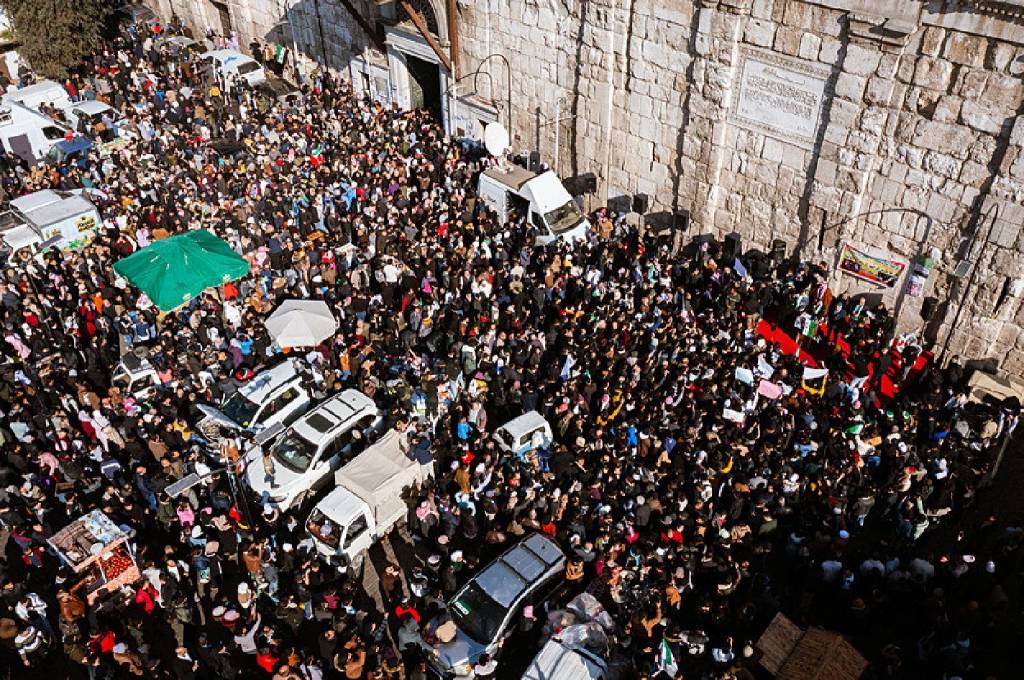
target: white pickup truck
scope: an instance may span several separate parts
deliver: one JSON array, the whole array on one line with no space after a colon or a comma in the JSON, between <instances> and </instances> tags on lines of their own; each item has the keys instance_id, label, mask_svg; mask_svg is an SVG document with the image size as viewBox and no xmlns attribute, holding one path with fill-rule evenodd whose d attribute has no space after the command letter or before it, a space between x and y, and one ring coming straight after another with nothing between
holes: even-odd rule
<instances>
[{"instance_id":1,"label":"white pickup truck","mask_svg":"<svg viewBox=\"0 0 1024 680\"><path fill-rule=\"evenodd\" d=\"M306 522L306 528L317 550L342 571L352 568L356 572L366 551L379 539L406 517L407 507L402 494L407 488L423 483L434 475L433 462L425 450L413 447L408 442L406 433L392 430L335 473L336 488L315 506Z\"/></svg>"}]
</instances>

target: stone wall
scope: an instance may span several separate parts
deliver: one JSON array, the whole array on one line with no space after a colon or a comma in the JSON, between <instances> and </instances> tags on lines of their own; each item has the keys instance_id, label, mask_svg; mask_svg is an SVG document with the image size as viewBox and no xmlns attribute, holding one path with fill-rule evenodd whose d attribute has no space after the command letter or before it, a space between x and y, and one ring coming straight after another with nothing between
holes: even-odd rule
<instances>
[{"instance_id":1,"label":"stone wall","mask_svg":"<svg viewBox=\"0 0 1024 680\"><path fill-rule=\"evenodd\" d=\"M847 275L836 275L831 284L839 291L876 293L898 309L902 329L920 331L940 348L972 358L994 357L1006 370L1024 375L1024 239L1024 123L1019 115L1024 105L1024 2L984 0L551 0L457 0L462 74L482 70L487 76L463 79L457 92L491 102L505 121L510 75L514 150L536 151L563 176L594 171L600 182L591 204L640 193L650 195L655 216L686 210L692 217L691 234L740 232L746 246L767 249L773 239L785 240L789 252L834 264L841 245L847 241L908 263L935 254L934 266L920 296L905 294L903 285L880 289ZM302 50L321 60L314 11L318 2L332 67L354 57L388 67L336 0L231 0L232 11L250 20L253 32L266 31L290 4ZM387 2L357 2L367 18L395 15ZM924 296L935 296L941 304L929 323L918 314ZM211 0L153 0L166 6L211 7ZM430 2L443 27L445 1ZM509 58L512 74L504 66L494 54Z\"/></svg>"},{"instance_id":2,"label":"stone wall","mask_svg":"<svg viewBox=\"0 0 1024 680\"><path fill-rule=\"evenodd\" d=\"M351 60L361 54L369 42L361 28L356 24L342 4L334 0L150 0L146 2L166 18L176 12L201 38L209 27L219 35L225 28L221 18L225 12L229 18L230 26L238 34L243 51L248 52L248 45L254 39L262 43L279 43L295 50L309 72L318 64L327 64L332 70L343 71L347 68ZM352 4L366 16L373 16L375 4L372 0L352 0Z\"/></svg>"}]
</instances>

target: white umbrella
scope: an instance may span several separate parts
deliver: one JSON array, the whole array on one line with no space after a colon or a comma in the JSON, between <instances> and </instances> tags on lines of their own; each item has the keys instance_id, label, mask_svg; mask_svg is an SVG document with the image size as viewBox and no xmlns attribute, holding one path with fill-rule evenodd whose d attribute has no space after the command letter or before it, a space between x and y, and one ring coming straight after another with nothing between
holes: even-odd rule
<instances>
[{"instance_id":1,"label":"white umbrella","mask_svg":"<svg viewBox=\"0 0 1024 680\"><path fill-rule=\"evenodd\" d=\"M337 331L337 323L326 303L320 300L287 300L266 320L265 325L271 335L280 347L301 347L316 346Z\"/></svg>"}]
</instances>

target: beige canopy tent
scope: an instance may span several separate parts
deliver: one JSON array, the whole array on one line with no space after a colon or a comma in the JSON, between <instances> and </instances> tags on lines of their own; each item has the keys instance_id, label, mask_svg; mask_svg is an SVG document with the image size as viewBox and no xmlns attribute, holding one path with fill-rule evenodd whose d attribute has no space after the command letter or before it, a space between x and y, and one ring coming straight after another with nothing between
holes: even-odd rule
<instances>
[{"instance_id":1,"label":"beige canopy tent","mask_svg":"<svg viewBox=\"0 0 1024 680\"><path fill-rule=\"evenodd\" d=\"M778 680L858 680L869 663L841 634L819 628L802 629L780 613L776 615L756 644L757 649L761 652L760 665Z\"/></svg>"}]
</instances>

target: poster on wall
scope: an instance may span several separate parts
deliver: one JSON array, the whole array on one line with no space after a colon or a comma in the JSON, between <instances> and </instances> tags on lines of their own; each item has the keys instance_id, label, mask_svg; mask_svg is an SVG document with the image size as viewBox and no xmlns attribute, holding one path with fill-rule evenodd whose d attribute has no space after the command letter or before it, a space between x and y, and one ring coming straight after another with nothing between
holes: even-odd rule
<instances>
[{"instance_id":1,"label":"poster on wall","mask_svg":"<svg viewBox=\"0 0 1024 680\"><path fill-rule=\"evenodd\" d=\"M898 260L874 256L845 242L839 255L838 270L867 281L889 288L894 287L908 264Z\"/></svg>"}]
</instances>

